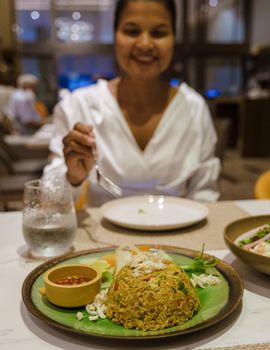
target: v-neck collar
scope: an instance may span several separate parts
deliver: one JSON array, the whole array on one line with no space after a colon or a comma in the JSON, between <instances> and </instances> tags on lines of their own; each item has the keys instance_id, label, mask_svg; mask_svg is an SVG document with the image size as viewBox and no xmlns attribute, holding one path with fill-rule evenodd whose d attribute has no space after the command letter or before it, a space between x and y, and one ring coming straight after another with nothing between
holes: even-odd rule
<instances>
[{"instance_id":1,"label":"v-neck collar","mask_svg":"<svg viewBox=\"0 0 270 350\"><path fill-rule=\"evenodd\" d=\"M98 82L104 89L108 97L110 102L114 108L117 112L115 116L126 134L127 134L129 140L135 148L137 153L142 159L146 159L152 144L155 142L155 139L159 133L159 131L163 126L170 114L178 100L179 96L181 92L183 83L180 85L176 93L171 100L164 111L160 120L153 134L149 140L144 150L142 150L136 140L134 135L131 130L126 119L118 102L109 90L108 81L101 79Z\"/></svg>"}]
</instances>

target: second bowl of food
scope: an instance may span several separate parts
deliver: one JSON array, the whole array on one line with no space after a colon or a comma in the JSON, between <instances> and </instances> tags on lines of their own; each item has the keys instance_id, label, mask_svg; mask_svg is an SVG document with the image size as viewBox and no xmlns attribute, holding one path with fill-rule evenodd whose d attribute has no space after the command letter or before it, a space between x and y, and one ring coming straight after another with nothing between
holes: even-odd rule
<instances>
[{"instance_id":1,"label":"second bowl of food","mask_svg":"<svg viewBox=\"0 0 270 350\"><path fill-rule=\"evenodd\" d=\"M55 305L63 307L79 307L91 303L100 290L101 282L101 273L97 270L87 265L79 264L75 264L73 265L64 265L55 267L47 271L44 275L45 292L48 300Z\"/></svg>"},{"instance_id":2,"label":"second bowl of food","mask_svg":"<svg viewBox=\"0 0 270 350\"><path fill-rule=\"evenodd\" d=\"M229 249L240 259L251 267L270 276L270 215L262 215L260 216L252 216L235 221L226 226L224 233L224 239Z\"/></svg>"}]
</instances>

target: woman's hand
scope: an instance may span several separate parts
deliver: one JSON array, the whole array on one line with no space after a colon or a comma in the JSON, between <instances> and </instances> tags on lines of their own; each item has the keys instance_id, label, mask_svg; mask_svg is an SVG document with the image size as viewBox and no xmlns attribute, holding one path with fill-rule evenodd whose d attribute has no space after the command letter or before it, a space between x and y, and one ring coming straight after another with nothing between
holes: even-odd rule
<instances>
[{"instance_id":1,"label":"woman's hand","mask_svg":"<svg viewBox=\"0 0 270 350\"><path fill-rule=\"evenodd\" d=\"M94 163L92 153L96 153L96 148L95 137L92 126L80 123L76 123L72 131L69 132L63 139L64 149L63 149L65 161L68 169L67 172L67 178L70 183L75 186L81 184L87 176L92 167Z\"/></svg>"}]
</instances>

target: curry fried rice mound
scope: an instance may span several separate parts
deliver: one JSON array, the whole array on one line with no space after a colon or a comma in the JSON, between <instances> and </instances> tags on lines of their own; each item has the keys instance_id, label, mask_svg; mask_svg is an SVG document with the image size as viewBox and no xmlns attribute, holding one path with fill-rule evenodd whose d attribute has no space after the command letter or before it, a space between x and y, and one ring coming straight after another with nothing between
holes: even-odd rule
<instances>
[{"instance_id":1,"label":"curry fried rice mound","mask_svg":"<svg viewBox=\"0 0 270 350\"><path fill-rule=\"evenodd\" d=\"M127 265L120 270L116 276L108 292L106 307L106 316L115 323L122 325L126 328L133 328L145 331L150 330L158 330L173 326L190 320L200 307L199 299L186 274L181 268L171 261L166 261L165 268L147 273L136 275L131 267Z\"/></svg>"}]
</instances>

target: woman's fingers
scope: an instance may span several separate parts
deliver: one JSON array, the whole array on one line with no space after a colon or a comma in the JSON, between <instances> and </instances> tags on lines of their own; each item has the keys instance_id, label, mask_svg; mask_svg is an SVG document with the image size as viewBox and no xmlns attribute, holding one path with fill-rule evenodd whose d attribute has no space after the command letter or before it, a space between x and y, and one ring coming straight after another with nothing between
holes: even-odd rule
<instances>
[{"instance_id":1,"label":"woman's fingers","mask_svg":"<svg viewBox=\"0 0 270 350\"><path fill-rule=\"evenodd\" d=\"M89 171L91 167L91 161L89 158L82 155L78 156L77 152L76 154L69 153L69 154L66 159L66 162L68 170L66 175L71 184L75 186L80 185L85 179L88 175Z\"/></svg>"},{"instance_id":2,"label":"woman's fingers","mask_svg":"<svg viewBox=\"0 0 270 350\"><path fill-rule=\"evenodd\" d=\"M64 148L63 151L65 156L72 152L74 153L78 153L80 155L84 155L92 158L91 147L85 146L73 140L69 141L71 142L66 143Z\"/></svg>"},{"instance_id":3,"label":"woman's fingers","mask_svg":"<svg viewBox=\"0 0 270 350\"><path fill-rule=\"evenodd\" d=\"M67 173L67 177L71 183L76 185L82 182L85 178L93 165L92 149L95 153L96 147L95 137L92 126L80 123L76 123L73 128L63 139L63 144L64 146L63 151L66 164L68 169Z\"/></svg>"},{"instance_id":4,"label":"woman's fingers","mask_svg":"<svg viewBox=\"0 0 270 350\"><path fill-rule=\"evenodd\" d=\"M93 127L94 126L81 123L80 124L79 122L74 125L74 129L73 130L83 134L85 135L84 138L83 137L82 142L86 142L87 145L94 149L96 148L95 140L95 136L93 131ZM86 135L87 137L86 139L85 137ZM82 135L80 136L82 137Z\"/></svg>"},{"instance_id":5,"label":"woman's fingers","mask_svg":"<svg viewBox=\"0 0 270 350\"><path fill-rule=\"evenodd\" d=\"M86 134L74 129L68 133L63 139L63 143L65 147L66 146L72 142L75 142L84 146L91 147L95 147L95 138L93 133L89 134Z\"/></svg>"},{"instance_id":6,"label":"woman's fingers","mask_svg":"<svg viewBox=\"0 0 270 350\"><path fill-rule=\"evenodd\" d=\"M93 165L93 160L90 152L88 147L77 146L73 144L73 145L64 148L64 156L67 167L67 177L71 184L77 186L87 177L89 172Z\"/></svg>"},{"instance_id":7,"label":"woman's fingers","mask_svg":"<svg viewBox=\"0 0 270 350\"><path fill-rule=\"evenodd\" d=\"M93 132L93 127L92 125L84 124L79 122L75 124L73 130L76 130L80 132L85 134L89 134Z\"/></svg>"},{"instance_id":8,"label":"woman's fingers","mask_svg":"<svg viewBox=\"0 0 270 350\"><path fill-rule=\"evenodd\" d=\"M90 171L90 170L93 165L93 159L91 151L88 147L80 145L75 142L71 142L68 146L64 147L64 151L63 149L65 161L68 168L69 172L75 172L79 170L83 165L83 167L87 172Z\"/></svg>"},{"instance_id":9,"label":"woman's fingers","mask_svg":"<svg viewBox=\"0 0 270 350\"><path fill-rule=\"evenodd\" d=\"M66 156L67 166L69 170L70 171L75 173L79 170L83 169L83 170L88 172L90 170L92 163L91 158L88 157L90 156L86 156L83 154L79 154L76 152L70 151Z\"/></svg>"}]
</instances>

